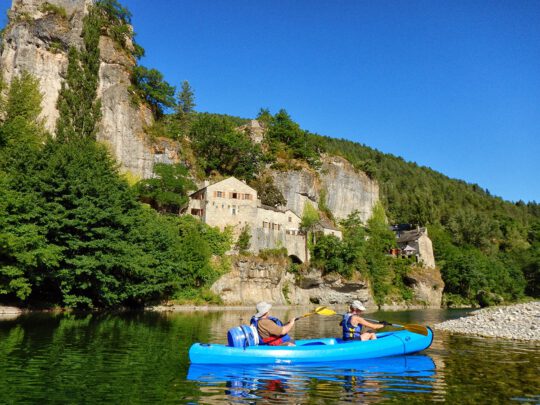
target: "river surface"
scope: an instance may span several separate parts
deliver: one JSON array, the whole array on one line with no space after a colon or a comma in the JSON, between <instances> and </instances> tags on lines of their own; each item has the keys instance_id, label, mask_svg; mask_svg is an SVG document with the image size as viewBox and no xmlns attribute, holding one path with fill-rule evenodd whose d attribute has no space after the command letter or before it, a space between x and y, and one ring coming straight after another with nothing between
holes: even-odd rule
<instances>
[{"instance_id":1,"label":"river surface","mask_svg":"<svg viewBox=\"0 0 540 405\"><path fill-rule=\"evenodd\" d=\"M420 354L359 362L309 366L215 367L211 370L189 365L188 350L193 342L225 343L227 330L242 323L248 323L251 311L228 310L224 311L181 313L62 314L30 314L11 320L0 320L0 404L68 403L73 404L162 404L266 403L287 404L389 403L418 403L445 402L453 404L486 404L493 403L540 404L540 344L460 336L436 331L433 346ZM416 323L429 325L464 315L464 310L419 310L413 311L371 313L368 317L398 323ZM339 318L314 315L297 322L292 334L297 339L339 335ZM309 307L274 310L272 314L285 320L309 312Z\"/></svg>"}]
</instances>

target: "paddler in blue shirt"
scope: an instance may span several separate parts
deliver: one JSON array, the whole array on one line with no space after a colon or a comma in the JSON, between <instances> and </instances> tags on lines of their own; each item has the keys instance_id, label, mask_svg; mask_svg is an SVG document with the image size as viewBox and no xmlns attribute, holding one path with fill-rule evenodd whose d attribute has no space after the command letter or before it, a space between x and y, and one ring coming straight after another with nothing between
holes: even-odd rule
<instances>
[{"instance_id":1,"label":"paddler in blue shirt","mask_svg":"<svg viewBox=\"0 0 540 405\"><path fill-rule=\"evenodd\" d=\"M350 305L350 309L348 313L344 314L340 324L342 327L344 340L349 340L358 339L363 341L370 340L374 340L377 338L375 333L371 332L363 331L363 327L367 327L373 329L380 329L387 325L386 324L385 320L380 323L373 323L366 320L360 316L366 309L360 301L354 300Z\"/></svg>"},{"instance_id":2,"label":"paddler in blue shirt","mask_svg":"<svg viewBox=\"0 0 540 405\"><path fill-rule=\"evenodd\" d=\"M258 303L256 306L257 313L251 318L251 324L256 327L260 338L260 344L275 346L295 346L294 342L287 333L291 330L295 323L295 319L293 318L285 325L277 318L270 316L269 313L272 305L263 301Z\"/></svg>"}]
</instances>

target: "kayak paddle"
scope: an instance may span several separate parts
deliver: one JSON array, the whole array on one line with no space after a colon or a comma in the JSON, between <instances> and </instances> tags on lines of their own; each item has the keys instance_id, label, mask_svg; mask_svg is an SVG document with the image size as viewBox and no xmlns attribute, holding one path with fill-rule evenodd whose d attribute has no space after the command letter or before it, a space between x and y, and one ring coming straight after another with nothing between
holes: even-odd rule
<instances>
[{"instance_id":1,"label":"kayak paddle","mask_svg":"<svg viewBox=\"0 0 540 405\"><path fill-rule=\"evenodd\" d=\"M336 312L326 307L322 306L321 307L317 307L314 311L295 318L295 321L300 319L306 317L316 314L327 316L336 315Z\"/></svg>"},{"instance_id":2,"label":"kayak paddle","mask_svg":"<svg viewBox=\"0 0 540 405\"><path fill-rule=\"evenodd\" d=\"M428 336L428 332L427 327L421 325L415 324L407 324L403 325L390 323L386 323L386 325L404 329L409 331L413 333L422 334L420 335ZM337 313L333 310L329 308L322 306L323 307L318 307L312 312L295 319L296 320L308 316L315 314L326 316L341 315ZM380 324L380 321L366 318L363 318L368 321Z\"/></svg>"},{"instance_id":3,"label":"kayak paddle","mask_svg":"<svg viewBox=\"0 0 540 405\"><path fill-rule=\"evenodd\" d=\"M389 326L406 329L407 330L414 333L420 334L426 336L428 336L428 332L427 327L421 325L415 324L407 324L403 325L390 323L386 322L386 325ZM365 318L368 321L381 324L382 322L376 320Z\"/></svg>"}]
</instances>

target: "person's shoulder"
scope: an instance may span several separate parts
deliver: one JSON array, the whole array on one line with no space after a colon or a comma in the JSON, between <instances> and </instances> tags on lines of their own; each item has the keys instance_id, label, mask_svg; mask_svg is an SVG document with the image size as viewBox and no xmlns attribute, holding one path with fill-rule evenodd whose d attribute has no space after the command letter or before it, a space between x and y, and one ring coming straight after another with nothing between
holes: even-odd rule
<instances>
[{"instance_id":1,"label":"person's shoulder","mask_svg":"<svg viewBox=\"0 0 540 405\"><path fill-rule=\"evenodd\" d=\"M263 318L258 321L260 325L261 324L274 323L271 319L267 318Z\"/></svg>"}]
</instances>

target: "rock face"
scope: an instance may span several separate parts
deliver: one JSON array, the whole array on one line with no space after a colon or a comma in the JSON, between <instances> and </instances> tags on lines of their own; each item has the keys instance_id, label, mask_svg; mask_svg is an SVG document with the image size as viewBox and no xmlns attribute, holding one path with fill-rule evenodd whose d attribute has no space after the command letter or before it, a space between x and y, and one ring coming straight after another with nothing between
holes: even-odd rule
<instances>
[{"instance_id":1,"label":"rock face","mask_svg":"<svg viewBox=\"0 0 540 405\"><path fill-rule=\"evenodd\" d=\"M214 283L211 289L214 293L220 296L226 305L251 305L263 300L278 305L307 305L311 304L326 305L348 304L353 300L361 300L369 311L378 307L373 298L368 281L362 280L347 280L335 274L323 275L320 270L311 269L308 273L297 276L287 271L287 261L278 259L271 259L264 261L257 257L238 257L233 264L232 271L224 275ZM411 302L398 302L382 305L381 310L396 310L404 308L440 308L444 285L439 270L417 267L409 275L407 281L415 296Z\"/></svg>"},{"instance_id":2,"label":"rock face","mask_svg":"<svg viewBox=\"0 0 540 405\"><path fill-rule=\"evenodd\" d=\"M47 130L54 131L58 115L56 105L60 88L67 70L67 50L72 46L79 48L83 45L81 35L84 16L92 0L14 0L9 15L9 23L5 30L0 58L1 69L7 83L23 71L27 71L40 80L40 89L43 95L42 114ZM138 177L150 178L155 157L153 148L145 141L144 128L154 122L150 111L145 107L137 107L132 103L128 89L130 84L130 71L136 61L107 37L103 35L100 40L101 61L99 74L100 80L98 91L102 104L102 119L97 139L105 143L124 169L128 170ZM65 16L44 6L47 2L65 11Z\"/></svg>"},{"instance_id":3,"label":"rock face","mask_svg":"<svg viewBox=\"0 0 540 405\"><path fill-rule=\"evenodd\" d=\"M264 262L256 257L239 257L233 265L233 270L220 278L212 287L212 291L220 296L226 305L241 304L245 305L254 304L263 300L276 304L304 305L311 304L329 305L334 304L346 304L356 299L362 300L368 309L377 308L370 292L368 283L364 281L352 281L344 280L338 276L330 275L323 277L320 271L313 270L297 281L294 275L286 271L286 261L277 260Z\"/></svg>"},{"instance_id":4,"label":"rock face","mask_svg":"<svg viewBox=\"0 0 540 405\"><path fill-rule=\"evenodd\" d=\"M119 51L111 38L103 36L100 39L100 47L101 61L99 73L100 80L98 90L98 95L102 103L102 118L97 140L103 141L112 148L112 152L125 169L143 178L151 177L154 161L154 157L150 144L146 142L145 127L153 124L153 118L149 109L144 106L135 106L128 91L130 84L130 72L135 63L134 59L127 56L125 52Z\"/></svg>"},{"instance_id":5,"label":"rock face","mask_svg":"<svg viewBox=\"0 0 540 405\"><path fill-rule=\"evenodd\" d=\"M415 267L408 275L406 280L408 285L412 288L414 296L414 302L424 307L433 308L440 308L441 306L444 284L439 269L434 267Z\"/></svg>"},{"instance_id":6,"label":"rock face","mask_svg":"<svg viewBox=\"0 0 540 405\"><path fill-rule=\"evenodd\" d=\"M305 202L309 201L315 206L320 206L323 198L325 204L333 214L336 219L344 219L355 210L359 212L361 220L365 223L371 215L374 206L379 200L379 187L377 182L369 178L365 173L356 171L348 161L340 157L323 157L322 166L317 172L306 169L284 172L275 171L272 173L276 185L280 190L287 201L287 207L302 218Z\"/></svg>"},{"instance_id":7,"label":"rock face","mask_svg":"<svg viewBox=\"0 0 540 405\"><path fill-rule=\"evenodd\" d=\"M46 128L52 131L55 127L58 116L56 104L63 77L67 69L67 49L71 46L82 47L82 41L81 34L84 14L91 0L74 1L70 0L51 0L50 3L65 9L67 18L54 13L46 13L41 11L45 1L33 0L14 0L8 15L9 21L4 33L2 51L0 59L4 80L8 83L16 76L25 71L30 73L40 80L41 90L43 95L42 114Z\"/></svg>"}]
</instances>

